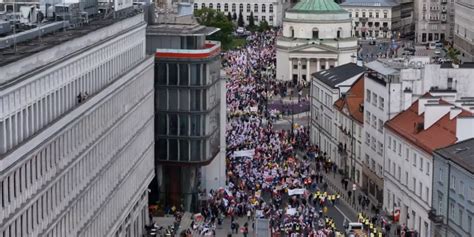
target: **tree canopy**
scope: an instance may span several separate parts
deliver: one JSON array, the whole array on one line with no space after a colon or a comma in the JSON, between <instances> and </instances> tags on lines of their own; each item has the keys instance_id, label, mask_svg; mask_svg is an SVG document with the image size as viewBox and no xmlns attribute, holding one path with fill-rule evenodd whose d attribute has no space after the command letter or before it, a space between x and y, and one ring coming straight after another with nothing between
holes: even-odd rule
<instances>
[{"instance_id":1,"label":"tree canopy","mask_svg":"<svg viewBox=\"0 0 474 237\"><path fill-rule=\"evenodd\" d=\"M233 31L233 25L231 21L221 12L219 12L213 9L207 8L202 9L194 10L194 15L197 19L198 23L207 26L213 27L220 28L220 31L208 37L211 40L217 40L221 42L223 48L225 49L229 48L232 41L232 37L231 35Z\"/></svg>"}]
</instances>

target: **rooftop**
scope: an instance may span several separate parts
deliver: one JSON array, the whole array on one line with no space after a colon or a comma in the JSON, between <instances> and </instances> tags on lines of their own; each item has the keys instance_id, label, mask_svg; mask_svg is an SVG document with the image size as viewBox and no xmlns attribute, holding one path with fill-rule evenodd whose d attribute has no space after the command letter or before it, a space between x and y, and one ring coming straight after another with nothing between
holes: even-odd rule
<instances>
[{"instance_id":1,"label":"rooftop","mask_svg":"<svg viewBox=\"0 0 474 237\"><path fill-rule=\"evenodd\" d=\"M182 23L174 23L170 24L160 24L148 25L147 30L147 34L158 35L169 35L192 36L198 36L202 35L206 36L211 35L220 30L219 28L212 27L208 27L201 25L197 23L188 24Z\"/></svg>"},{"instance_id":2,"label":"rooftop","mask_svg":"<svg viewBox=\"0 0 474 237\"><path fill-rule=\"evenodd\" d=\"M469 111L463 110L458 114L452 118L450 118L450 111L443 115L430 126L427 129L425 122L426 110L419 114L419 109L423 107L419 105L421 99L428 100L438 100L438 105L449 105L449 103L438 98L434 97L427 93L415 102L407 109L401 112L392 119L386 122L385 127L427 152L427 153L432 154L434 150L453 144L457 141L456 132L456 121L458 117L472 115ZM437 104L432 104L429 106L436 105Z\"/></svg>"},{"instance_id":3,"label":"rooftop","mask_svg":"<svg viewBox=\"0 0 474 237\"><path fill-rule=\"evenodd\" d=\"M343 12L347 12L343 9L336 3L332 0L300 0L294 7L289 10L290 12L311 13L328 13Z\"/></svg>"},{"instance_id":4,"label":"rooftop","mask_svg":"<svg viewBox=\"0 0 474 237\"><path fill-rule=\"evenodd\" d=\"M336 67L318 72L312 74L312 76L329 86L333 88L334 88L339 84L360 74L364 72L366 68L356 65L358 64L352 63L348 63Z\"/></svg>"},{"instance_id":5,"label":"rooftop","mask_svg":"<svg viewBox=\"0 0 474 237\"><path fill-rule=\"evenodd\" d=\"M435 152L445 159L450 160L472 173L474 173L474 137L457 143L441 149L436 150Z\"/></svg>"},{"instance_id":6,"label":"rooftop","mask_svg":"<svg viewBox=\"0 0 474 237\"><path fill-rule=\"evenodd\" d=\"M340 111L344 113L344 108L346 108L348 113L347 115L351 117L363 125L363 121L364 113L362 109L361 111L361 106L364 102L364 77L362 74L356 81L346 93L343 97L339 98L333 105Z\"/></svg>"},{"instance_id":7,"label":"rooftop","mask_svg":"<svg viewBox=\"0 0 474 237\"><path fill-rule=\"evenodd\" d=\"M139 11L132 11L130 14L115 18L103 19L103 16L98 16L94 18L91 18L88 24L84 24L79 27L68 29L66 31L62 30L49 34L40 36L42 38L36 38L32 40L21 42L16 45L16 51L13 47L0 49L0 67L14 62L39 52L53 47L57 45L85 35L89 33L108 26L127 18L139 14Z\"/></svg>"},{"instance_id":8,"label":"rooftop","mask_svg":"<svg viewBox=\"0 0 474 237\"><path fill-rule=\"evenodd\" d=\"M461 64L460 63L459 68L472 68L470 69L474 68L474 62L466 62ZM452 63L443 63L442 65L441 63L441 68L454 68Z\"/></svg>"},{"instance_id":9,"label":"rooftop","mask_svg":"<svg viewBox=\"0 0 474 237\"><path fill-rule=\"evenodd\" d=\"M348 0L340 4L342 6L373 6L378 7L376 6L385 7L392 7L400 5L396 2L391 0Z\"/></svg>"}]
</instances>

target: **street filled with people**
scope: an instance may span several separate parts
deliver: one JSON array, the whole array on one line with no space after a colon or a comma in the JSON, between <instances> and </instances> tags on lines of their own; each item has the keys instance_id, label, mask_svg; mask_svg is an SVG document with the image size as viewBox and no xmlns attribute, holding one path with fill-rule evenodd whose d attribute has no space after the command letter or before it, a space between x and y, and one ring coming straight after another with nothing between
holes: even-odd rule
<instances>
[{"instance_id":1,"label":"street filled with people","mask_svg":"<svg viewBox=\"0 0 474 237\"><path fill-rule=\"evenodd\" d=\"M255 218L265 218L269 219L272 236L342 236L342 230L337 230L334 220L327 215L328 207L338 205L340 195L329 191L323 180L323 172L329 172L332 163L319 154L317 146L311 146L309 142L308 128L293 124L289 130L278 130L273 128L272 112L267 107L270 97L288 93L288 87L293 87L295 92L301 89L301 85L284 83L275 81L275 39L278 31L269 31L248 36L246 46L223 54L223 65L229 77L227 84L227 110L228 118L226 138L227 149L226 164L227 177L226 186L218 190L209 190L207 205L202 208L200 226L193 220L193 230L195 235L206 235L202 230L212 235L211 229L221 224L224 218L230 218L232 232L248 236L250 230L255 228ZM247 218L244 226L239 226L237 218ZM298 151L316 158L311 159L305 155L297 155Z\"/></svg>"}]
</instances>

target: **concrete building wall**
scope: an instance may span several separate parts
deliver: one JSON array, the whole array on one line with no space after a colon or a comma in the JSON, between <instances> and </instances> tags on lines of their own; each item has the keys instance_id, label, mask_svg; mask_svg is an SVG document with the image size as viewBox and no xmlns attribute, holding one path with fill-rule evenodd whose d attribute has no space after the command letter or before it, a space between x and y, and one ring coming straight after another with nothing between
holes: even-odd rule
<instances>
[{"instance_id":1,"label":"concrete building wall","mask_svg":"<svg viewBox=\"0 0 474 237\"><path fill-rule=\"evenodd\" d=\"M434 228L433 236L470 236L474 228L473 220L474 214L474 175L458 165L446 159L435 153L433 157L433 198L432 206L435 211L436 215L443 217L441 225Z\"/></svg>"},{"instance_id":2,"label":"concrete building wall","mask_svg":"<svg viewBox=\"0 0 474 237\"><path fill-rule=\"evenodd\" d=\"M290 20L286 20L283 25L283 36L292 38L307 39L313 39L313 31L318 31L319 39L351 38L351 24L350 20L344 19L345 20L333 21L335 22L327 21L319 21L310 22L312 21L304 22L294 22ZM339 31L340 36L336 37Z\"/></svg>"},{"instance_id":3,"label":"concrete building wall","mask_svg":"<svg viewBox=\"0 0 474 237\"><path fill-rule=\"evenodd\" d=\"M474 13L474 0L461 0L456 2L454 7L455 9L455 15L454 24L455 22L454 31L454 46L461 51L460 59L466 62L470 62L474 61L474 41L473 43L474 35L474 19L471 17Z\"/></svg>"},{"instance_id":4,"label":"concrete building wall","mask_svg":"<svg viewBox=\"0 0 474 237\"><path fill-rule=\"evenodd\" d=\"M0 134L4 153L0 160L0 235L5 236L106 236L128 232L130 237L143 235L144 226L148 221L148 200L147 187L153 176L154 139L153 128L153 59L145 56L145 23L135 20L144 18L140 16L115 23L100 31L99 35L116 35L113 39L90 45L85 43L89 41L96 42L96 32L77 38L72 42L83 42L83 46L60 61L47 63L41 70L33 70L18 83L8 86L0 92L2 103L8 104L1 113L2 129ZM77 97L80 92L88 92L89 96L79 101ZM33 55L25 60L38 60L36 66L43 63ZM60 45L54 48L61 54L64 46ZM18 65L6 65L12 69ZM53 52L49 50L38 54ZM9 143L4 143L6 136Z\"/></svg>"},{"instance_id":5,"label":"concrete building wall","mask_svg":"<svg viewBox=\"0 0 474 237\"><path fill-rule=\"evenodd\" d=\"M390 130L386 130L386 140L384 178L384 209L390 213L396 209L400 209L400 223L405 224L412 230L416 230L422 236L430 236L431 230L431 223L428 217L428 213L431 207L432 182L432 158L430 154L413 145L402 137L398 136Z\"/></svg>"},{"instance_id":6,"label":"concrete building wall","mask_svg":"<svg viewBox=\"0 0 474 237\"><path fill-rule=\"evenodd\" d=\"M353 36L359 37L370 36L380 38L390 38L398 33L400 26L400 6L370 6L362 5L358 6L354 5L344 5L344 3L340 5L350 13L352 21ZM374 23L370 28L368 22ZM378 23L378 26L375 25Z\"/></svg>"}]
</instances>

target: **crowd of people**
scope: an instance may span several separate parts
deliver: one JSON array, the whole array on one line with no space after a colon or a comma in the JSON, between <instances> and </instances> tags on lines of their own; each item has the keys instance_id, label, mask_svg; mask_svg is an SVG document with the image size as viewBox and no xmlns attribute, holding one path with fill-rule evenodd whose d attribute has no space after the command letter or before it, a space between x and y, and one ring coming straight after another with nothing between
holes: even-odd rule
<instances>
[{"instance_id":1,"label":"crowd of people","mask_svg":"<svg viewBox=\"0 0 474 237\"><path fill-rule=\"evenodd\" d=\"M209 191L207 203L201 210L205 225L205 233L193 223L196 235L212 235L215 224L220 225L226 217L231 219L231 228L233 233L239 232L247 237L250 228L255 228L254 218L268 218L273 236L334 236L341 235L336 228L334 220L327 216L329 206L337 205L340 195L327 191L327 184L323 183L322 175L323 169L313 169L314 160L307 158L302 159L296 155L296 150L301 150L315 156L319 156L317 148L309 145L308 129L300 125L294 126L287 130L278 130L273 127L272 113L267 106L272 96L285 96L289 88L293 87L295 91L301 91L301 85L290 83L280 83L275 81L275 39L278 32L271 30L263 33L257 33L248 37L246 46L223 54L223 66L229 76L227 83L227 106L228 118L226 138L227 149L226 164L227 176L226 187ZM240 227L236 218L247 218L245 224Z\"/></svg>"}]
</instances>

